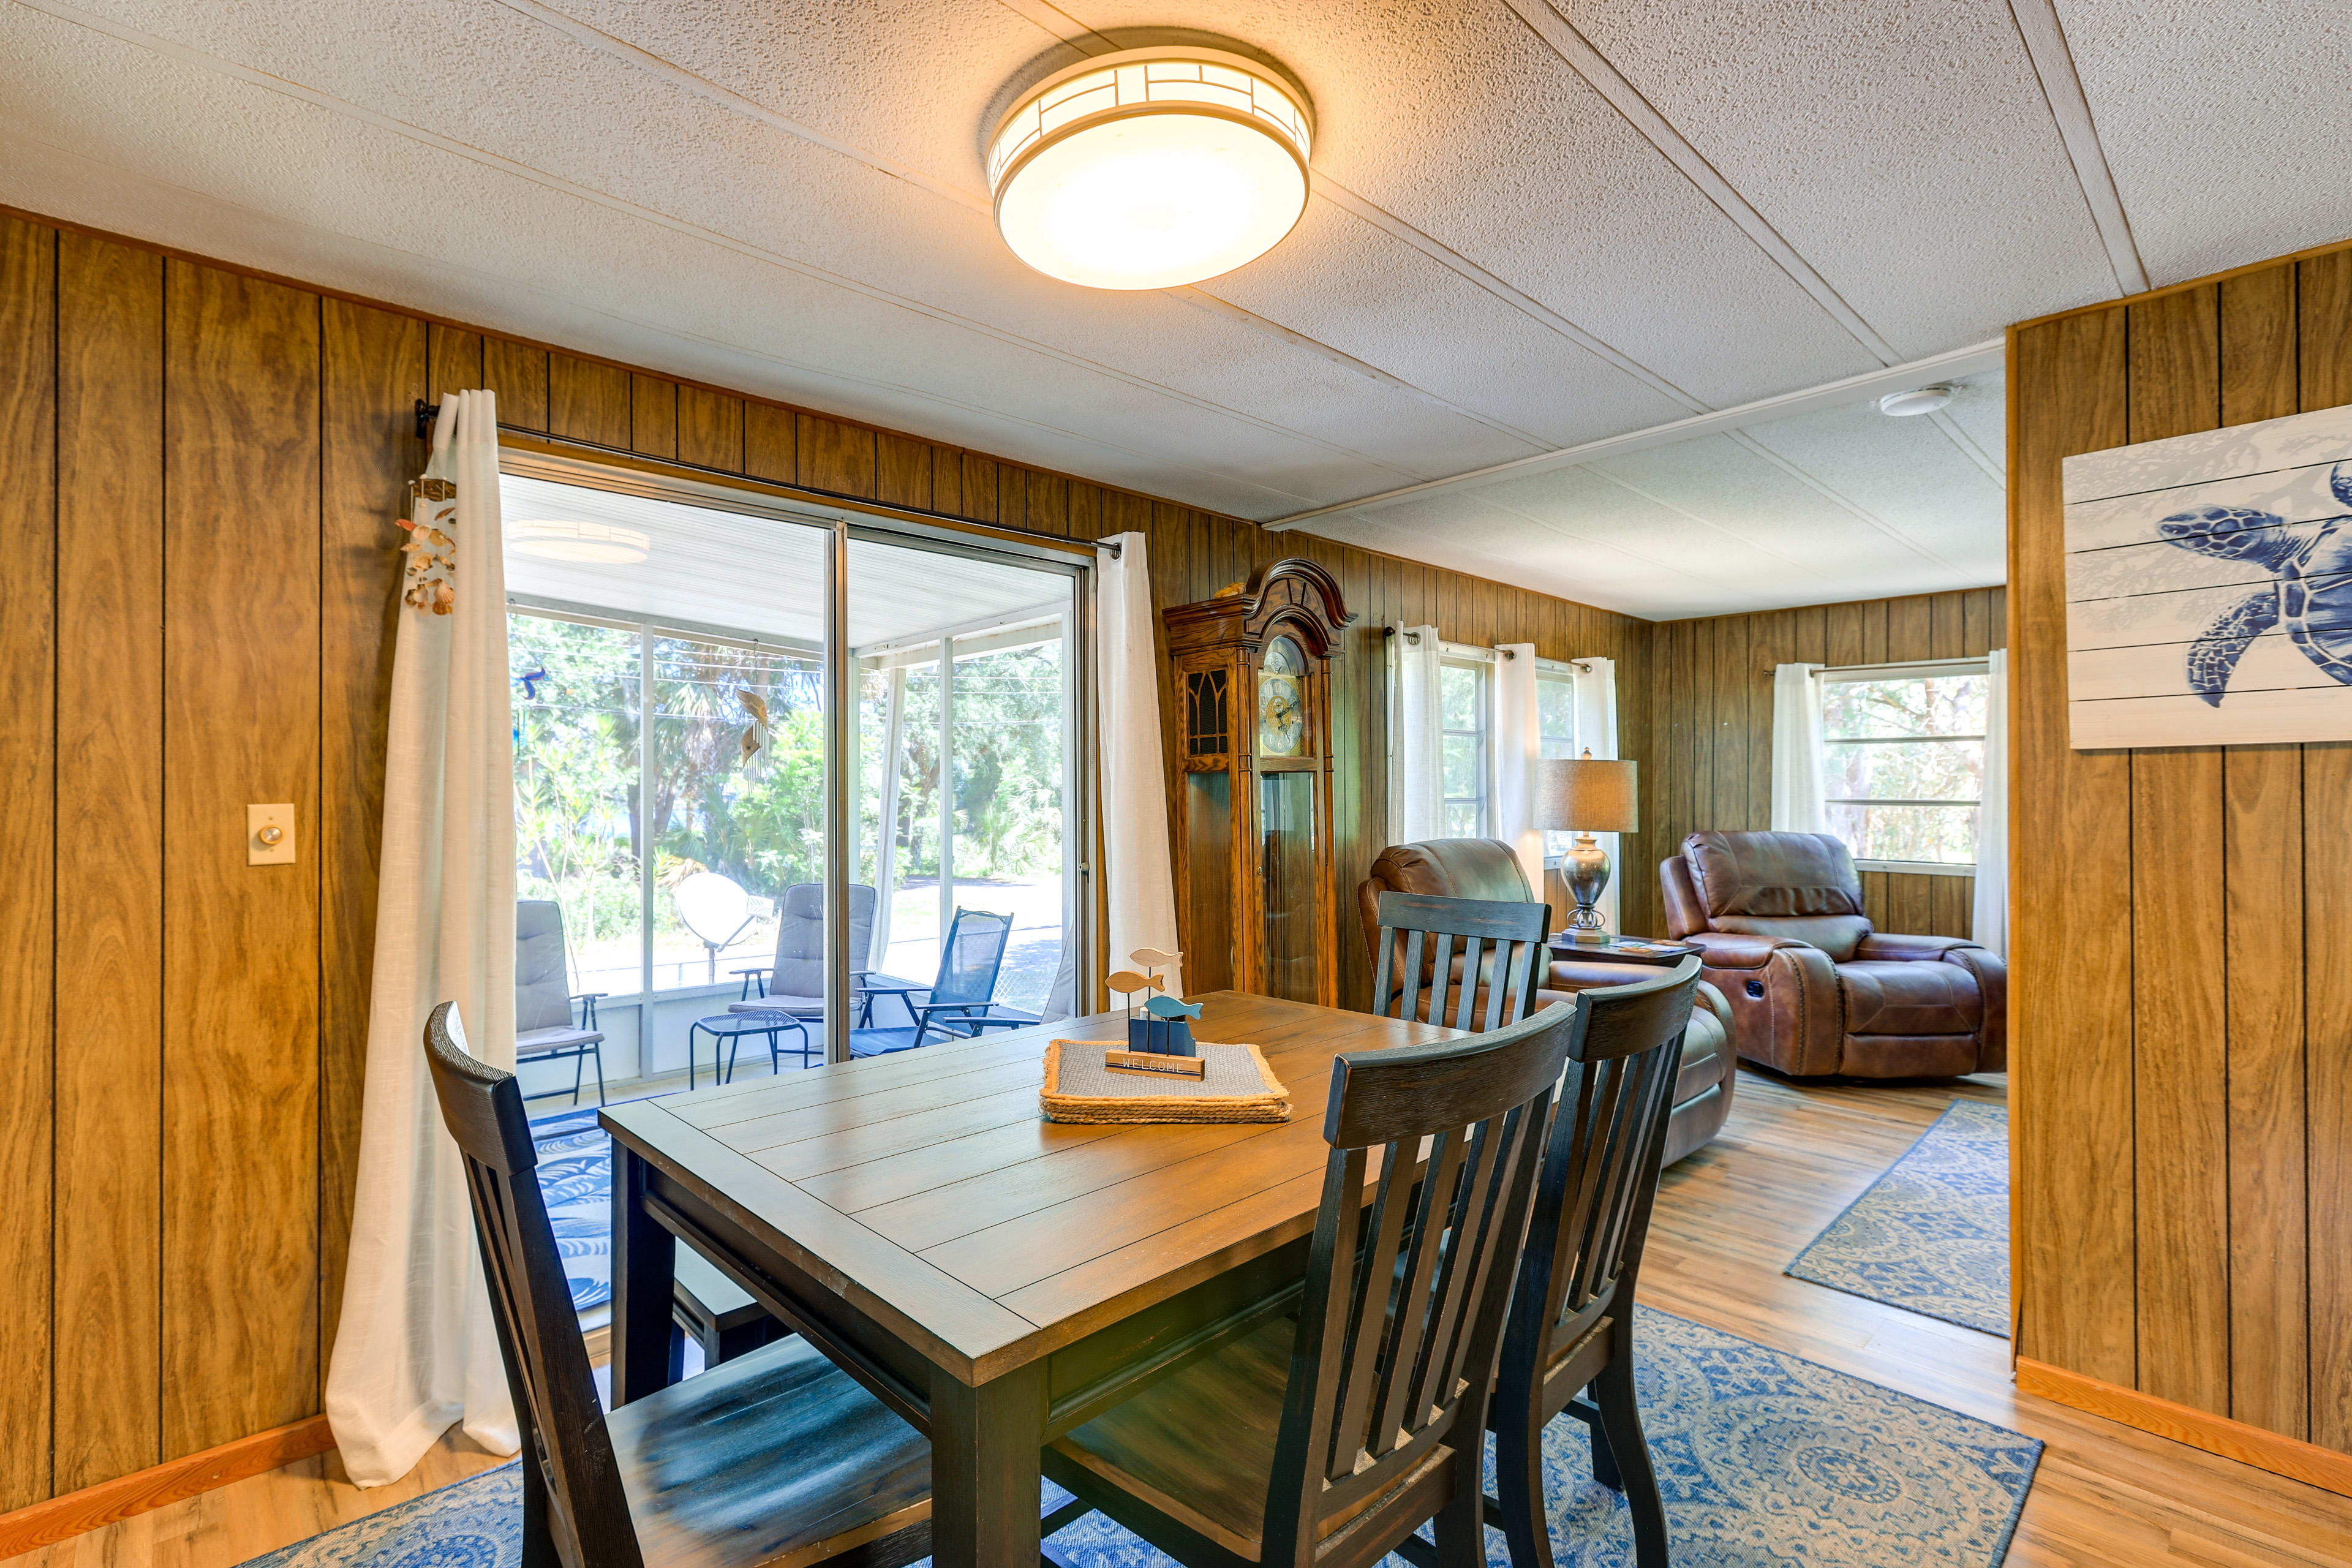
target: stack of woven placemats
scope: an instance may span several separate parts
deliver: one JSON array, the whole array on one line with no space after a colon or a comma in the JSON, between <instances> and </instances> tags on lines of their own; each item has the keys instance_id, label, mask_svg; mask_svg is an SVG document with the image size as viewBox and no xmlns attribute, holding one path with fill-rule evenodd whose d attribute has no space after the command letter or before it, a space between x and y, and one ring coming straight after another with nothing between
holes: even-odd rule
<instances>
[{"instance_id":1,"label":"stack of woven placemats","mask_svg":"<svg viewBox=\"0 0 2352 1568\"><path fill-rule=\"evenodd\" d=\"M1287 1091L1255 1045L1198 1043L1196 1049L1207 1065L1204 1079L1114 1072L1105 1068L1103 1055L1109 1042L1055 1040L1046 1047L1040 1107L1049 1121L1064 1123L1222 1123L1286 1122L1291 1112Z\"/></svg>"}]
</instances>

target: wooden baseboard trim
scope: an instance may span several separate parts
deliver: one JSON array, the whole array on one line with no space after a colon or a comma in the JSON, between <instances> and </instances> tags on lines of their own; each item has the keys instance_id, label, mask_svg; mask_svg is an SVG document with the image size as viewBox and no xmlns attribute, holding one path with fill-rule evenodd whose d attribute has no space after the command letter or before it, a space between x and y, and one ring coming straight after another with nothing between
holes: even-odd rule
<instances>
[{"instance_id":1,"label":"wooden baseboard trim","mask_svg":"<svg viewBox=\"0 0 2352 1568\"><path fill-rule=\"evenodd\" d=\"M2352 1496L2352 1456L2082 1374L2020 1357L2015 1363L2018 1389L2223 1457L2344 1495Z\"/></svg>"},{"instance_id":2,"label":"wooden baseboard trim","mask_svg":"<svg viewBox=\"0 0 2352 1568\"><path fill-rule=\"evenodd\" d=\"M0 1559L15 1556L324 1452L335 1445L326 1415L320 1415L0 1515Z\"/></svg>"}]
</instances>

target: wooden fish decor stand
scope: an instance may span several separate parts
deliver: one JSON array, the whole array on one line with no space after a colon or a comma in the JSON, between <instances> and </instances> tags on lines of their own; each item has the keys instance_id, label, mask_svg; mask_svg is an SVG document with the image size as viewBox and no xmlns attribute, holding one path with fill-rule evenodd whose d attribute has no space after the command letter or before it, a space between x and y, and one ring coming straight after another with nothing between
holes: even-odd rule
<instances>
[{"instance_id":1,"label":"wooden fish decor stand","mask_svg":"<svg viewBox=\"0 0 2352 1568\"><path fill-rule=\"evenodd\" d=\"M1159 969L1182 957L1146 947L1130 953L1130 961L1141 966L1140 971L1118 971L1107 977L1108 988L1127 999L1129 1048L1106 1050L1105 1066L1110 1071L1204 1079L1207 1065L1200 1056L1189 1025L1202 1016L1203 1006L1164 995L1152 995L1144 1003L1144 1016L1136 1016L1134 998L1137 993L1166 990L1166 982Z\"/></svg>"}]
</instances>

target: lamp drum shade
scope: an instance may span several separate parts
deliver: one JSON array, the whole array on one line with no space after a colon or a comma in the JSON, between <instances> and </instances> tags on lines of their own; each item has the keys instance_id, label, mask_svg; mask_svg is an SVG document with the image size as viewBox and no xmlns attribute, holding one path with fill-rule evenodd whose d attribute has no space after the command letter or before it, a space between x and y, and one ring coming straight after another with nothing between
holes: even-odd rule
<instances>
[{"instance_id":1,"label":"lamp drum shade","mask_svg":"<svg viewBox=\"0 0 2352 1568\"><path fill-rule=\"evenodd\" d=\"M1638 764L1631 761L1584 759L1539 762L1535 825L1542 829L1585 833L1630 832L1638 830Z\"/></svg>"}]
</instances>

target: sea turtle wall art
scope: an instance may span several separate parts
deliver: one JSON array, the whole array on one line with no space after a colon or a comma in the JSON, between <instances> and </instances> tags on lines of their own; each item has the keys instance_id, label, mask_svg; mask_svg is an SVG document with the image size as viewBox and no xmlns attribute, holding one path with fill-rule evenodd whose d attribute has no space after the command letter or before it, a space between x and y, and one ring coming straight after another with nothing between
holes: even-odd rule
<instances>
[{"instance_id":1,"label":"sea turtle wall art","mask_svg":"<svg viewBox=\"0 0 2352 1568\"><path fill-rule=\"evenodd\" d=\"M2336 408L2068 458L2063 462L2071 739L2077 749L2352 740L2352 408Z\"/></svg>"}]
</instances>

